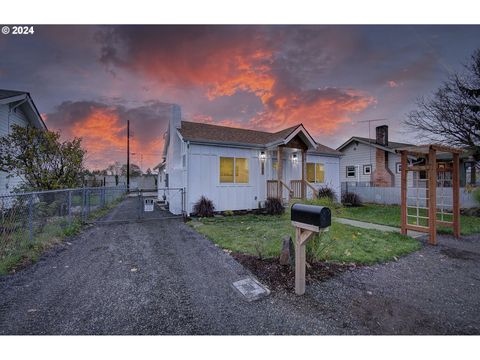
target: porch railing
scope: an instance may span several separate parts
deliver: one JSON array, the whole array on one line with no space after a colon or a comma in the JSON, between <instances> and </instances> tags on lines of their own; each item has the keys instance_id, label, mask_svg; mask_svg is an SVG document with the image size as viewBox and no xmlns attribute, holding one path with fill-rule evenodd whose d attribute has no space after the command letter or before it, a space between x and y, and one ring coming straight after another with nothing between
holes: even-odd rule
<instances>
[{"instance_id":1,"label":"porch railing","mask_svg":"<svg viewBox=\"0 0 480 360\"><path fill-rule=\"evenodd\" d=\"M279 190L278 181L276 180L267 180L267 198L280 198L279 194Z\"/></svg>"},{"instance_id":2,"label":"porch railing","mask_svg":"<svg viewBox=\"0 0 480 360\"><path fill-rule=\"evenodd\" d=\"M305 180L305 182L306 186L310 188L312 191L314 195L314 198L318 198L319 193L318 191L312 184Z\"/></svg>"},{"instance_id":3,"label":"porch railing","mask_svg":"<svg viewBox=\"0 0 480 360\"><path fill-rule=\"evenodd\" d=\"M303 185L302 184L302 180L291 180L290 182L292 190L293 190L293 195L292 197L296 199L301 199L302 197L302 189Z\"/></svg>"},{"instance_id":4,"label":"porch railing","mask_svg":"<svg viewBox=\"0 0 480 360\"><path fill-rule=\"evenodd\" d=\"M290 200L294 196L294 191L286 184L283 181L279 180L267 180L267 197L272 197L276 198L283 199L283 191L284 187L286 189L288 194L288 199L286 200Z\"/></svg>"}]
</instances>

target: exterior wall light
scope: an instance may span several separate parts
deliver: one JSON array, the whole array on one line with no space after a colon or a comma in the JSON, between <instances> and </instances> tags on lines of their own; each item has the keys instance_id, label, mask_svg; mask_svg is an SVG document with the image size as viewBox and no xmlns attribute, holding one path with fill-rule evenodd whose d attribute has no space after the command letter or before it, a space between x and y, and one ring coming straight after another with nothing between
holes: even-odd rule
<instances>
[{"instance_id":1,"label":"exterior wall light","mask_svg":"<svg viewBox=\"0 0 480 360\"><path fill-rule=\"evenodd\" d=\"M295 154L292 154L292 161L293 163L297 163L298 162L298 158L297 153L293 153Z\"/></svg>"},{"instance_id":2,"label":"exterior wall light","mask_svg":"<svg viewBox=\"0 0 480 360\"><path fill-rule=\"evenodd\" d=\"M264 160L266 159L266 155L265 151L261 151L259 157L259 159L263 161Z\"/></svg>"}]
</instances>

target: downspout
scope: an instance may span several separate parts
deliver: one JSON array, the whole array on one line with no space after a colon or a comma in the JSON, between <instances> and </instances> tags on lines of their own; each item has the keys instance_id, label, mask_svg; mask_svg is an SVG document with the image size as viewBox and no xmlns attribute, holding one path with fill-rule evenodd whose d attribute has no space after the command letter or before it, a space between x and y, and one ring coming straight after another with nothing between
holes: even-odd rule
<instances>
[{"instance_id":1,"label":"downspout","mask_svg":"<svg viewBox=\"0 0 480 360\"><path fill-rule=\"evenodd\" d=\"M20 106L24 104L27 100L27 98L24 99L12 107L9 107L9 110L7 116L7 127L8 135L10 135L10 115L12 111L13 111Z\"/></svg>"},{"instance_id":2,"label":"downspout","mask_svg":"<svg viewBox=\"0 0 480 360\"><path fill-rule=\"evenodd\" d=\"M187 141L186 144L187 148L186 155L186 170L185 168L186 174L185 195L185 210L187 217L190 216L189 209L189 193L190 177L189 179L190 173L189 168L190 148L190 141Z\"/></svg>"}]
</instances>

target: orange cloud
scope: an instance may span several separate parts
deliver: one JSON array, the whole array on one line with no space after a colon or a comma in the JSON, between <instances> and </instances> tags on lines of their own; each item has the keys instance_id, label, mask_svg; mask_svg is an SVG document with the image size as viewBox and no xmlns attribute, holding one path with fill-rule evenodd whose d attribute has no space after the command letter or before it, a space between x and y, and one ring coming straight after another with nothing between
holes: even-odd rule
<instances>
[{"instance_id":1,"label":"orange cloud","mask_svg":"<svg viewBox=\"0 0 480 360\"><path fill-rule=\"evenodd\" d=\"M399 86L399 85L396 81L392 80L388 80L390 81L387 81L387 85L391 88L395 88Z\"/></svg>"},{"instance_id":2,"label":"orange cloud","mask_svg":"<svg viewBox=\"0 0 480 360\"><path fill-rule=\"evenodd\" d=\"M60 105L55 112L47 115L49 129L57 130L61 129L62 138L82 137L82 146L87 150L86 161L87 167L91 169L103 169L108 165L118 160L122 164L126 163L127 148L126 127L126 119L131 119L131 135L130 142L131 162L142 166L142 169L152 168L161 161L161 155L163 148L163 130L166 120L157 112L159 104L154 104L131 109L126 109L121 106L109 106L105 104L92 102L67 102Z\"/></svg>"},{"instance_id":3,"label":"orange cloud","mask_svg":"<svg viewBox=\"0 0 480 360\"><path fill-rule=\"evenodd\" d=\"M295 93L289 96L276 99L271 103L267 110L251 120L251 125L258 128L273 131L288 127L302 122L314 135L327 134L331 134L343 124L351 121L351 115L362 111L377 101L374 98L361 92L349 89L345 90L330 88Z\"/></svg>"}]
</instances>

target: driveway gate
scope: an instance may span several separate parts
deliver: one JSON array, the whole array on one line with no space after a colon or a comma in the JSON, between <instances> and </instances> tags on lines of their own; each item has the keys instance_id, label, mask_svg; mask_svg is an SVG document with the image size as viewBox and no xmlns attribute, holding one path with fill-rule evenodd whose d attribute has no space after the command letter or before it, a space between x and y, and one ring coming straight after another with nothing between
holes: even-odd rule
<instances>
[{"instance_id":1,"label":"driveway gate","mask_svg":"<svg viewBox=\"0 0 480 360\"><path fill-rule=\"evenodd\" d=\"M159 189L139 189L131 190L125 194L125 198L104 216L91 222L96 224L103 223L128 222L138 222L152 220L164 220L169 219L184 218L186 214L185 207L185 190L182 188L161 188Z\"/></svg>"}]
</instances>

